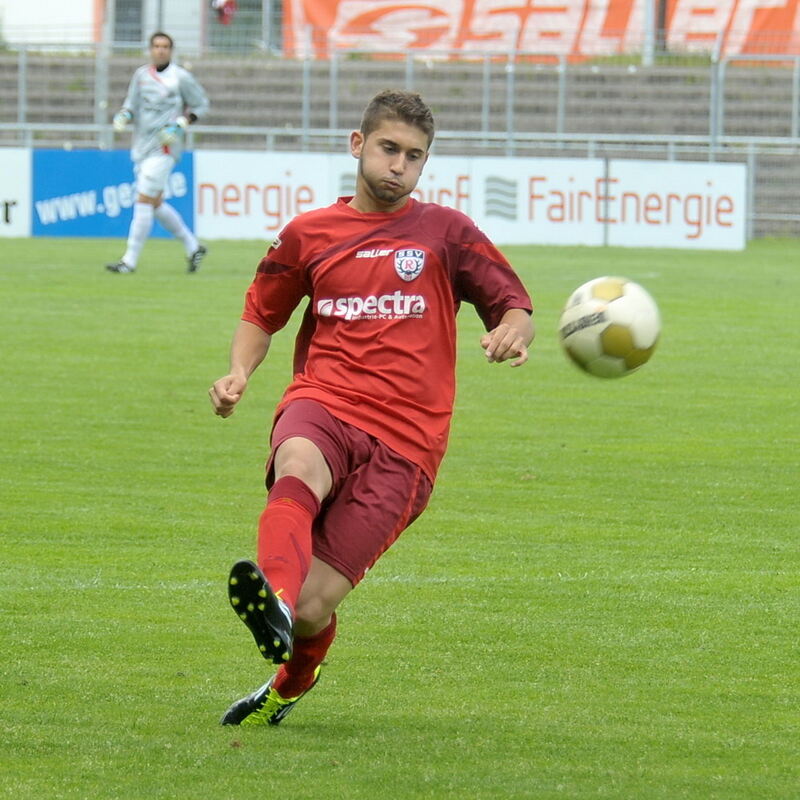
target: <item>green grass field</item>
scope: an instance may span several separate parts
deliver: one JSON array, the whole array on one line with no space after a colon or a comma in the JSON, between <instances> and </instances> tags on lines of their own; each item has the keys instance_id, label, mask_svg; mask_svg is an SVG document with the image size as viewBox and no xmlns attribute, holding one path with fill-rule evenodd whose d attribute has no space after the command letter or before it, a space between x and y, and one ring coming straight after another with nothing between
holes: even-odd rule
<instances>
[{"instance_id":1,"label":"green grass field","mask_svg":"<svg viewBox=\"0 0 800 800\"><path fill-rule=\"evenodd\" d=\"M469 306L461 310L459 393L450 448L429 510L392 548L340 610L340 633L319 686L278 729L222 729L217 721L230 702L256 687L270 672L227 603L225 581L232 560L253 555L271 410L290 376L291 330L279 337L233 419L214 418L205 391L226 370L229 340L263 244L215 242L200 274L188 276L175 242L149 242L136 276L107 275L101 265L119 255L120 241L0 240L2 435L0 467L2 657L0 796L19 798L564 798L797 798L800 794L800 389L797 307L800 291L800 242L756 241L743 253L528 247L506 248L537 303L538 337L528 366L487 365L478 347L479 321ZM560 353L554 329L568 292L588 278L611 273L641 281L659 301L664 322L663 338L651 363L631 377L608 382L583 375Z\"/></svg>"}]
</instances>

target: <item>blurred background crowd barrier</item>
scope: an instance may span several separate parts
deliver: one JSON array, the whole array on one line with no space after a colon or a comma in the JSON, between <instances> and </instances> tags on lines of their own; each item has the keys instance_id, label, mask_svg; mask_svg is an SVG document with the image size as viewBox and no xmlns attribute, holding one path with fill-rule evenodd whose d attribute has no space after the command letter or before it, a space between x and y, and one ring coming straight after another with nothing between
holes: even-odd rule
<instances>
[{"instance_id":1,"label":"blurred background crowd barrier","mask_svg":"<svg viewBox=\"0 0 800 800\"><path fill-rule=\"evenodd\" d=\"M156 29L166 29L177 41L177 60L192 69L212 97L212 114L191 130L193 149L342 151L369 95L390 85L415 89L430 103L437 120L436 152L463 155L574 156L746 162L749 176L749 235L800 235L798 146L800 142L800 40L794 30L799 0L704 3L699 0L585 0L558 7L522 0L447 0L417 3L381 0L80 0L69 3L39 0L37 15L8 0L0 0L0 145L42 148L123 148L128 137L115 137L108 123L122 101L133 70L146 59L146 39Z\"/></svg>"}]
</instances>

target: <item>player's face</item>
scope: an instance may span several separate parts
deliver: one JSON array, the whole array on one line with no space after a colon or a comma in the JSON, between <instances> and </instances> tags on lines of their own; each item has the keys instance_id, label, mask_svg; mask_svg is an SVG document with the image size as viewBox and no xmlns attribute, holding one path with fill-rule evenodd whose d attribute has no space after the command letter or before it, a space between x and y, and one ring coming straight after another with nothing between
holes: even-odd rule
<instances>
[{"instance_id":1,"label":"player's face","mask_svg":"<svg viewBox=\"0 0 800 800\"><path fill-rule=\"evenodd\" d=\"M364 138L360 131L351 133L351 154L359 160L356 194L354 206L363 211L392 211L402 207L417 184L428 156L428 139L426 134L418 128L397 120L384 120L377 129Z\"/></svg>"},{"instance_id":2,"label":"player's face","mask_svg":"<svg viewBox=\"0 0 800 800\"><path fill-rule=\"evenodd\" d=\"M168 39L161 37L156 37L150 47L150 53L152 64L158 67L168 64L171 58L172 47Z\"/></svg>"}]
</instances>

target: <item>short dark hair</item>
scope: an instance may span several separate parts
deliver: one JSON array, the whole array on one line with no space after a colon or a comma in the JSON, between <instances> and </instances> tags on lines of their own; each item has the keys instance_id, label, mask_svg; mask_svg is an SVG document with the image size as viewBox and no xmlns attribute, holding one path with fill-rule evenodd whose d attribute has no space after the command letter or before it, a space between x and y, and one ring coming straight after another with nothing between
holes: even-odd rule
<instances>
[{"instance_id":1,"label":"short dark hair","mask_svg":"<svg viewBox=\"0 0 800 800\"><path fill-rule=\"evenodd\" d=\"M164 38L169 41L170 49L174 49L174 42L171 36L166 33L161 31L157 31L150 36L149 41L149 46L152 47L156 38Z\"/></svg>"},{"instance_id":2,"label":"short dark hair","mask_svg":"<svg viewBox=\"0 0 800 800\"><path fill-rule=\"evenodd\" d=\"M387 119L399 120L407 124L418 128L426 134L429 148L433 140L435 127L432 113L419 94L401 90L384 90L375 96L366 107L363 113L360 130L365 139Z\"/></svg>"}]
</instances>

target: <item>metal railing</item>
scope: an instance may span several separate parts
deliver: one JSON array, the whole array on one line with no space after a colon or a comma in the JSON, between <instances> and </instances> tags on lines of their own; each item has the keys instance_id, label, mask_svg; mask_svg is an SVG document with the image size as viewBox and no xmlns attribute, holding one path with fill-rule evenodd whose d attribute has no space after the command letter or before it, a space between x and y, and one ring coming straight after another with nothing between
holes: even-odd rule
<instances>
[{"instance_id":1,"label":"metal railing","mask_svg":"<svg viewBox=\"0 0 800 800\"><path fill-rule=\"evenodd\" d=\"M362 87L367 69L375 69L408 89L440 91L454 67L470 77L461 77L460 91L467 90L462 107L437 113L437 153L533 156L571 155L694 160L742 160L749 164L748 235L800 235L800 76L800 56L741 56L720 58L704 66L682 67L698 110L691 135L667 131L603 131L599 124L594 132L571 131L583 110L578 94L592 92L592 78L609 78L597 92L619 83L617 95L624 95L626 82L671 77L667 68L612 64L573 65L563 58L549 56L546 63L533 61L542 53L487 54L464 62L450 62L451 53L442 53L439 60L405 53L382 59L364 51L336 54L326 62L254 58L238 60L240 67L256 70L281 69L277 79L297 88L280 112L287 125L231 124L198 124L189 129L189 148L337 151L345 147L353 110L346 111L350 83ZM0 145L61 148L94 147L105 149L128 146L128 137L115 137L108 121L121 100L112 89L111 66L124 67L129 78L130 57L118 64L107 50L73 55L69 65L79 71L81 87L71 96L71 121L47 121L54 114L42 99L42 55L25 46L12 56L0 54L0 76L17 89L0 98ZM776 119L785 135L728 135L735 106L731 86L743 77L735 62L761 63L765 67L751 67L753 76L780 84L780 101L764 100L763 114L775 126ZM212 109L232 97L241 107L249 87L240 79L212 96ZM533 95L548 111L532 117L524 106ZM201 67L214 74L214 59L195 63L195 71L202 77ZM642 101L639 116L656 113ZM47 81L63 79L54 68ZM531 80L541 75L541 84L531 88ZM34 99L46 108L34 111ZM460 130L466 117L470 129Z\"/></svg>"},{"instance_id":2,"label":"metal railing","mask_svg":"<svg viewBox=\"0 0 800 800\"><path fill-rule=\"evenodd\" d=\"M786 205L771 199L771 193L778 189L775 179L760 169L765 160L778 161L776 172L783 177L789 190L796 193L800 140L794 138L734 137L687 136L517 133L511 141L504 132L437 131L435 150L443 154L456 153L461 155L502 154L524 157L616 157L671 161L682 160L700 160L745 162L748 166L746 229L747 239L768 235L800 235L800 204ZM347 144L350 129L222 126L196 125L190 129L186 146L191 149L226 149L226 141L247 136L249 150L277 151L343 152ZM95 146L103 150L114 147L113 133L107 124L0 123L0 133L14 133L19 135L18 145L28 147L46 146L64 148Z\"/></svg>"},{"instance_id":3,"label":"metal railing","mask_svg":"<svg viewBox=\"0 0 800 800\"><path fill-rule=\"evenodd\" d=\"M738 62L748 64L777 64L781 66L791 64L791 101L788 112L789 116L790 138L797 139L800 134L800 56L758 54L718 57L714 58L711 69L711 88L709 100L709 135L713 142L725 136L725 113L726 103L725 96L726 78L729 65Z\"/></svg>"},{"instance_id":4,"label":"metal railing","mask_svg":"<svg viewBox=\"0 0 800 800\"><path fill-rule=\"evenodd\" d=\"M298 82L296 107L301 111L300 125L310 129L320 114L313 113L315 93L321 82L327 95L327 127L336 128L340 125L343 79L352 80L353 72L363 65L389 62L396 65L392 80L408 89L431 88L425 81L433 66L446 81L448 67L469 64L472 68L470 84L462 89L470 92L471 105L480 107L474 116L476 128L482 132L502 127L510 138L530 127L530 121L520 122L519 104L532 98L531 80L539 80L540 102L547 105L548 126L537 125L537 133L571 134L570 124L580 112L580 97L592 76L613 76L621 95L626 89L657 85L658 76L666 76L669 67L647 67L630 62L623 71L617 63L571 64L566 57L538 52L514 52L501 56L490 54L454 61L457 51L442 51L421 56L412 52L379 54L369 51L334 52L325 63L306 58L299 61L263 58L265 66L280 61ZM800 137L800 56L782 55L726 56L691 68L696 85L695 104L706 119L693 121L698 133L707 131L713 143L726 134L727 116L732 103L730 66L737 62L783 68L775 72L774 81L787 84L785 101L768 108L773 126L781 124L790 138ZM37 45L24 45L12 54L0 54L0 76L16 83L15 97L0 97L0 121L32 122L31 96L38 89L37 76L44 59L57 57L52 53L42 54ZM85 89L79 98L92 103L92 115L81 122L108 122L121 98L111 96L110 77L114 65L122 63L110 47L99 46L93 53L88 45L71 46L71 66L83 66ZM648 116L658 111L643 101L637 116L627 121L633 126L647 127ZM232 85L223 89L222 94L246 93L247 87ZM213 73L214 58L199 63ZM242 60L242 64L253 64L258 57ZM670 134L669 130L651 130L655 133Z\"/></svg>"}]
</instances>

